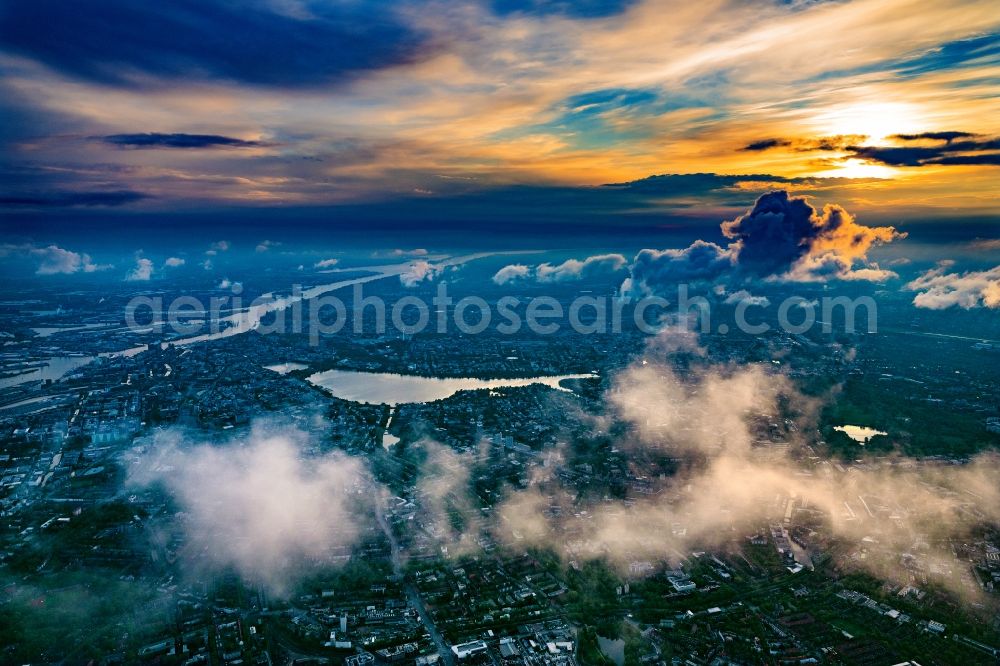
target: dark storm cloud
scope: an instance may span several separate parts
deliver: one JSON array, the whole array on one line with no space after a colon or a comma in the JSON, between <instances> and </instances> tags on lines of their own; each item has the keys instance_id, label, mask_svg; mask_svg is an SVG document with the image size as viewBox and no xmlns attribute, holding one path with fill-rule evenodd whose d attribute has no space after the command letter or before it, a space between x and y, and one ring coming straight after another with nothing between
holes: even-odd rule
<instances>
[{"instance_id":1,"label":"dark storm cloud","mask_svg":"<svg viewBox=\"0 0 1000 666\"><path fill-rule=\"evenodd\" d=\"M993 165L1000 166L1000 153L989 153L991 154L944 156L931 160L926 164L957 165Z\"/></svg>"},{"instance_id":2,"label":"dark storm cloud","mask_svg":"<svg viewBox=\"0 0 1000 666\"><path fill-rule=\"evenodd\" d=\"M763 151L781 147L790 147L799 152L820 151L830 151L843 150L846 146L860 142L868 137L861 135L834 135L815 139L802 139L770 138L753 142L742 147L741 151Z\"/></svg>"},{"instance_id":3,"label":"dark storm cloud","mask_svg":"<svg viewBox=\"0 0 1000 666\"><path fill-rule=\"evenodd\" d=\"M803 152L814 151L833 151L844 150L847 146L861 142L869 138L864 135L835 135L817 139L802 143L798 146L798 150Z\"/></svg>"},{"instance_id":4,"label":"dark storm cloud","mask_svg":"<svg viewBox=\"0 0 1000 666\"><path fill-rule=\"evenodd\" d=\"M850 277L856 260L864 262L868 251L871 247L904 237L892 227L870 227L858 224L843 207L829 203L821 211L816 209L803 197L790 196L784 191L774 191L759 197L749 213L722 224L722 233L734 242L728 248L736 253L741 269L758 276L786 276L796 279L825 279L831 277ZM868 267L869 275L886 274Z\"/></svg>"},{"instance_id":5,"label":"dark storm cloud","mask_svg":"<svg viewBox=\"0 0 1000 666\"><path fill-rule=\"evenodd\" d=\"M920 166L929 160L941 156L942 148L918 147L894 147L872 146L851 146L850 150L854 156L868 161L877 162L891 166Z\"/></svg>"},{"instance_id":6,"label":"dark storm cloud","mask_svg":"<svg viewBox=\"0 0 1000 666\"><path fill-rule=\"evenodd\" d=\"M766 174L752 174L730 175L710 173L693 173L691 174L669 174L655 175L629 182L604 185L603 189L616 190L635 194L658 195L656 196L674 194L683 195L702 194L721 191L741 183L752 182L806 183L809 179L783 177Z\"/></svg>"},{"instance_id":7,"label":"dark storm cloud","mask_svg":"<svg viewBox=\"0 0 1000 666\"><path fill-rule=\"evenodd\" d=\"M905 141L934 140L939 140L949 142L959 138L969 138L977 136L977 134L963 131L941 131L937 132L926 132L915 134L897 134L890 137Z\"/></svg>"},{"instance_id":8,"label":"dark storm cloud","mask_svg":"<svg viewBox=\"0 0 1000 666\"><path fill-rule=\"evenodd\" d=\"M483 233L505 235L513 247L538 240L564 238L568 228L581 239L604 239L620 235L625 227L637 246L648 242L659 248L667 237L685 245L696 238L723 242L717 224L720 217L743 210L748 198L788 184L800 192L833 196L847 183L844 179L780 177L768 174L663 174L635 181L602 186L518 185L492 187L471 179L426 180L428 174L401 172L399 176L434 189L433 197L400 191L384 193L376 200L330 204L321 199L316 205L246 206L219 204L204 209L198 202L173 195L174 190L187 184L171 175L158 176L145 187L142 180L131 182L137 167L111 163L77 165L70 161L60 163L56 170L26 163L4 165L0 160L0 189L14 198L23 216L43 214L28 206L30 199L37 208L48 198L58 202L63 197L44 197L36 193L60 192L155 191L155 200L144 204L141 215L119 212L105 220L96 220L82 207L60 209L61 225L70 225L69 217L87 218L86 225L99 225L109 233L140 235L146 226L199 231L213 225L241 227L252 224L262 238L273 237L277 229L294 235L321 227L333 231L408 233L418 229L452 235L460 243L467 241L470 224ZM273 164L292 179L308 179L312 172L302 160L279 165L280 157L255 157L250 166ZM199 175L200 187L230 187L229 176ZM328 196L331 185L322 183L304 191ZM0 219L0 230L30 223L22 219L17 222ZM120 204L132 203L123 197ZM259 173L272 173L267 167Z\"/></svg>"},{"instance_id":9,"label":"dark storm cloud","mask_svg":"<svg viewBox=\"0 0 1000 666\"><path fill-rule=\"evenodd\" d=\"M692 282L724 282L763 279L775 279L793 281L826 281L832 279L882 281L896 275L867 261L867 253L871 248L906 236L891 227L870 227L858 224L848 212L838 205L828 205L818 211L803 197L790 196L787 191L777 190L761 195L749 211L721 225L722 234L732 242L725 246L699 239L684 249L642 250L635 257L630 276L622 290L625 294L668 293L678 284Z\"/></svg>"},{"instance_id":10,"label":"dark storm cloud","mask_svg":"<svg viewBox=\"0 0 1000 666\"><path fill-rule=\"evenodd\" d=\"M231 137L215 135L176 133L136 133L134 134L118 134L101 137L102 141L121 147L140 148L179 148L183 149L192 148L243 147L254 147L262 145L260 142L243 140Z\"/></svg>"},{"instance_id":11,"label":"dark storm cloud","mask_svg":"<svg viewBox=\"0 0 1000 666\"><path fill-rule=\"evenodd\" d=\"M791 178L765 174L729 174L696 173L692 174L660 174L633 181L594 186L520 185L485 187L473 181L457 181L448 189L435 190L435 197L396 198L381 204L368 204L366 211L398 219L400 210L405 209L410 220L434 226L450 219L463 225L474 219L481 225L497 221L503 228L513 224L564 229L571 224L575 229L590 228L620 229L624 223L634 228L648 225L650 229L700 224L716 219L716 213L698 214L698 208L703 206L745 208L747 194L754 195L788 184L804 191L842 186L845 179L827 178Z\"/></svg>"},{"instance_id":12,"label":"dark storm cloud","mask_svg":"<svg viewBox=\"0 0 1000 666\"><path fill-rule=\"evenodd\" d=\"M130 0L81 0L69 3L56 0L6 3L0 15L0 40L3 50L31 58L70 75L107 84L136 85L151 83L150 79L187 79L203 77L282 87L309 86L341 81L357 73L420 59L426 48L425 38L394 18L391 10L376 2L315 4L303 8L301 17L272 11L264 2L236 3L219 0L176 0L169 2L134 2Z\"/></svg>"},{"instance_id":13,"label":"dark storm cloud","mask_svg":"<svg viewBox=\"0 0 1000 666\"><path fill-rule=\"evenodd\" d=\"M806 152L812 151L847 152L852 157L896 167L918 167L926 165L1000 165L1000 155L993 151L1000 151L1000 138L981 138L976 132L956 131L932 131L910 134L894 134L890 138L902 143L919 145L862 145L866 137L858 135L840 135L810 139L767 138L742 146L741 151L763 151L783 147L790 147L797 151Z\"/></svg>"},{"instance_id":14,"label":"dark storm cloud","mask_svg":"<svg viewBox=\"0 0 1000 666\"><path fill-rule=\"evenodd\" d=\"M902 140L909 141L925 140L937 141L939 145L927 146L850 146L846 149L859 158L892 166L901 166L916 167L927 165L997 165L1000 161L1000 155L993 151L1000 151L1000 138L956 140L965 136L975 136L965 132L940 132L921 135L899 135Z\"/></svg>"},{"instance_id":15,"label":"dark storm cloud","mask_svg":"<svg viewBox=\"0 0 1000 666\"><path fill-rule=\"evenodd\" d=\"M947 141L941 151L948 152L966 152L990 150L1000 150L1000 138L994 137L991 138L961 141Z\"/></svg>"},{"instance_id":16,"label":"dark storm cloud","mask_svg":"<svg viewBox=\"0 0 1000 666\"><path fill-rule=\"evenodd\" d=\"M772 148L790 146L792 142L786 139L780 139L772 138L753 142L743 147L741 150L746 151L764 151Z\"/></svg>"},{"instance_id":17,"label":"dark storm cloud","mask_svg":"<svg viewBox=\"0 0 1000 666\"><path fill-rule=\"evenodd\" d=\"M630 286L656 292L656 286L673 285L695 281L713 281L734 268L735 256L733 252L714 243L698 240L686 248L661 250L643 249L637 254L631 267Z\"/></svg>"},{"instance_id":18,"label":"dark storm cloud","mask_svg":"<svg viewBox=\"0 0 1000 666\"><path fill-rule=\"evenodd\" d=\"M31 141L35 139L15 130L9 144L0 137L0 184L0 208L26 210L59 208L124 206L153 197L141 191L145 189L132 183L129 178L132 166L100 163L78 164L71 160L40 163L19 159L7 147L22 140Z\"/></svg>"},{"instance_id":19,"label":"dark storm cloud","mask_svg":"<svg viewBox=\"0 0 1000 666\"><path fill-rule=\"evenodd\" d=\"M600 18L618 14L624 11L633 4L635 0L492 0L491 7L495 14L502 16L513 14L526 14L543 16L550 15L562 15L577 19Z\"/></svg>"},{"instance_id":20,"label":"dark storm cloud","mask_svg":"<svg viewBox=\"0 0 1000 666\"><path fill-rule=\"evenodd\" d=\"M64 191L53 191L41 193L13 194L0 194L0 206L21 207L37 207L42 208L84 206L119 206L150 198L147 194L129 190L117 190L113 191L76 192Z\"/></svg>"},{"instance_id":21,"label":"dark storm cloud","mask_svg":"<svg viewBox=\"0 0 1000 666\"><path fill-rule=\"evenodd\" d=\"M762 276L783 272L808 251L809 241L819 233L819 228L813 222L815 210L804 198L788 196L787 192L777 191L760 196L749 213L732 221L723 223L722 229L725 236L738 244L740 266Z\"/></svg>"}]
</instances>

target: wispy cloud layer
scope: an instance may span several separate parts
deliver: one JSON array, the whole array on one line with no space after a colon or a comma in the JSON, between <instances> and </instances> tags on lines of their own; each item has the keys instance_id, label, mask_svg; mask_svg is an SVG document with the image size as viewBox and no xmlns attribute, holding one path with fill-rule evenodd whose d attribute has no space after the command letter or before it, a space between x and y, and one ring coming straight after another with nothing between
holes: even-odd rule
<instances>
[{"instance_id":1,"label":"wispy cloud layer","mask_svg":"<svg viewBox=\"0 0 1000 666\"><path fill-rule=\"evenodd\" d=\"M196 76L259 85L306 86L340 82L356 72L384 67L414 59L419 55L423 39L377 3L326 4L304 3L299 9L267 2L240 8L221 2L177 2L167 6L148 6L114 0L110 2L89 2L70 11L57 2L43 1L27 5L12 5L0 16L0 34L7 50L36 59L54 69L102 84L150 87L169 81Z\"/></svg>"},{"instance_id":2,"label":"wispy cloud layer","mask_svg":"<svg viewBox=\"0 0 1000 666\"><path fill-rule=\"evenodd\" d=\"M188 149L201 149L235 147L250 147L259 146L261 142L244 140L231 137L216 135L176 133L165 134L161 133L141 133L139 134L117 134L101 137L104 142L117 146L131 148L165 148Z\"/></svg>"},{"instance_id":3,"label":"wispy cloud layer","mask_svg":"<svg viewBox=\"0 0 1000 666\"><path fill-rule=\"evenodd\" d=\"M863 570L883 579L906 585L914 575L928 577L961 597L978 594L951 573L965 567L948 548L949 540L966 540L1000 522L1000 491L995 482L1000 463L995 455L985 454L962 466L919 465L909 459L839 471L833 464L804 465L795 452L802 443L796 434L814 426L821 400L803 395L789 378L763 365L735 366L699 360L696 342L684 336L672 351L696 355L683 374L665 363L637 363L617 375L606 397L613 413L630 425L636 436L625 435L615 446L627 448L633 475L651 480L657 473L649 451L671 457L679 471L653 484L653 493L626 501L573 498L554 475L539 476L525 490L513 489L498 511L497 532L513 546L555 547L568 560L603 558L626 570L634 561L677 564L692 550L703 548L739 548L744 539L801 510L811 525L806 541L819 540L841 570ZM790 442L780 446L760 435L763 423L792 422Z\"/></svg>"},{"instance_id":4,"label":"wispy cloud layer","mask_svg":"<svg viewBox=\"0 0 1000 666\"><path fill-rule=\"evenodd\" d=\"M445 211L459 205L448 197L520 185L584 187L634 181L654 173L768 174L771 179L838 176L889 180L878 185L859 183L855 201L866 206L946 206L942 188L976 195L961 199L963 209L992 208L982 193L996 164L1000 19L989 0L968 0L957 10L951 3L881 0L828 3L743 3L715 0L695 5L667 0L638 0L624 3L474 2L444 5L411 0L389 9L378 3L262 3L238 10L220 1L140 8L129 2L89 3L74 12L48 1L12 6L0 19L4 67L0 85L9 132L3 138L6 161L23 181L0 200L8 206L31 207L90 205L171 206L180 201L226 205L325 204L402 197L434 201ZM694 182L675 182L675 194L695 196Z\"/></svg>"}]
</instances>

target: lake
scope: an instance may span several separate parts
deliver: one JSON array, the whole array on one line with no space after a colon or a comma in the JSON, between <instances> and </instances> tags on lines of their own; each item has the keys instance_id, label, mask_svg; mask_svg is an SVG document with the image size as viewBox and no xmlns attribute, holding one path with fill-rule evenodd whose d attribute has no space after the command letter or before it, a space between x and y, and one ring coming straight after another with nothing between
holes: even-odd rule
<instances>
[{"instance_id":1,"label":"lake","mask_svg":"<svg viewBox=\"0 0 1000 666\"><path fill-rule=\"evenodd\" d=\"M408 403L431 402L449 397L460 391L517 387L541 384L557 390L568 391L559 383L572 379L594 379L597 375L587 374L578 374L505 379L451 378L426 377L411 375L338 370L329 370L311 375L307 378L309 382L326 390L337 398L364 403L393 405Z\"/></svg>"},{"instance_id":2,"label":"lake","mask_svg":"<svg viewBox=\"0 0 1000 666\"><path fill-rule=\"evenodd\" d=\"M613 661L616 666L623 666L625 659L624 651L625 643L624 639L618 639L614 640L606 638L602 636L598 636L598 644L601 651L606 657Z\"/></svg>"},{"instance_id":3,"label":"lake","mask_svg":"<svg viewBox=\"0 0 1000 666\"><path fill-rule=\"evenodd\" d=\"M294 371L308 369L309 366L305 364L294 362L286 362L284 363L264 366L265 369L284 375Z\"/></svg>"},{"instance_id":4,"label":"lake","mask_svg":"<svg viewBox=\"0 0 1000 666\"><path fill-rule=\"evenodd\" d=\"M873 437L879 435L887 435L887 433L873 428L851 425L845 425L843 426L835 426L834 430L839 431L844 433L853 440L864 445Z\"/></svg>"}]
</instances>

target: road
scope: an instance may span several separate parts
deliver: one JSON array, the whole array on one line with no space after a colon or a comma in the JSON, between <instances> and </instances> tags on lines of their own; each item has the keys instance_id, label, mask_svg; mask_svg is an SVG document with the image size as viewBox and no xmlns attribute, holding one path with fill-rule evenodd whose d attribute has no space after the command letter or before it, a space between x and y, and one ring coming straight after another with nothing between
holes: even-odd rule
<instances>
[{"instance_id":1,"label":"road","mask_svg":"<svg viewBox=\"0 0 1000 666\"><path fill-rule=\"evenodd\" d=\"M437 629L416 587L406 579L403 568L403 562L401 550L397 540L386 520L384 514L379 507L376 511L379 524L390 543L393 572L402 581L407 598L416 611L423 625L437 648L442 662L448 666L455 666L455 657L444 637Z\"/></svg>"}]
</instances>

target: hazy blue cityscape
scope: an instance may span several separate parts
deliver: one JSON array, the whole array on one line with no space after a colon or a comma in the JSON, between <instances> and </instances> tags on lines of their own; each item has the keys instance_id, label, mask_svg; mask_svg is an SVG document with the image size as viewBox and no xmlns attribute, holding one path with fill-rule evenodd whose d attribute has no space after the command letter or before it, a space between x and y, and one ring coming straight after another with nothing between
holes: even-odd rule
<instances>
[{"instance_id":1,"label":"hazy blue cityscape","mask_svg":"<svg viewBox=\"0 0 1000 666\"><path fill-rule=\"evenodd\" d=\"M659 666L803 665L926 666L1000 663L1000 16L995 0L775 0L771 1L567 0L268 0L0 1L0 665Z\"/></svg>"}]
</instances>

